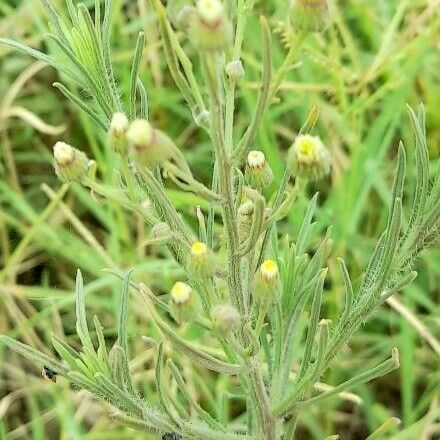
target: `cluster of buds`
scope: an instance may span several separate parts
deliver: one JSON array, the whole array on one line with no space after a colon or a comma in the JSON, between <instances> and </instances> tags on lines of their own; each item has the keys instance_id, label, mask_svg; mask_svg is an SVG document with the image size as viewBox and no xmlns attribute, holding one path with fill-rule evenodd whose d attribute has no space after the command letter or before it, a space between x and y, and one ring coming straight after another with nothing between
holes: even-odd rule
<instances>
[{"instance_id":1,"label":"cluster of buds","mask_svg":"<svg viewBox=\"0 0 440 440\"><path fill-rule=\"evenodd\" d=\"M197 298L192 288L188 284L179 281L174 284L170 292L170 298L169 305L171 314L178 323L190 321L192 320L197 312L198 305Z\"/></svg>"},{"instance_id":2,"label":"cluster of buds","mask_svg":"<svg viewBox=\"0 0 440 440\"><path fill-rule=\"evenodd\" d=\"M263 262L260 266L255 275L254 282L254 293L261 301L265 301L269 302L276 299L280 292L280 280L278 266L274 260L268 259Z\"/></svg>"},{"instance_id":3,"label":"cluster of buds","mask_svg":"<svg viewBox=\"0 0 440 440\"><path fill-rule=\"evenodd\" d=\"M126 136L129 124L128 118L124 113L118 112L113 115L108 132L108 136L109 144L113 149L113 150L122 154L126 152L127 148L127 138Z\"/></svg>"},{"instance_id":4,"label":"cluster of buds","mask_svg":"<svg viewBox=\"0 0 440 440\"><path fill-rule=\"evenodd\" d=\"M87 173L89 161L85 153L63 142L57 142L53 148L54 156L54 166L56 174L61 181L66 183L76 181L80 181Z\"/></svg>"},{"instance_id":5,"label":"cluster of buds","mask_svg":"<svg viewBox=\"0 0 440 440\"><path fill-rule=\"evenodd\" d=\"M229 305L217 305L212 308L211 313L211 319L214 329L223 333L227 333L235 331L239 326L241 319L240 315L237 309Z\"/></svg>"},{"instance_id":6,"label":"cluster of buds","mask_svg":"<svg viewBox=\"0 0 440 440\"><path fill-rule=\"evenodd\" d=\"M270 185L273 179L273 173L269 165L266 160L264 153L261 151L253 150L248 153L245 172L245 179L248 185L260 191Z\"/></svg>"},{"instance_id":7,"label":"cluster of buds","mask_svg":"<svg viewBox=\"0 0 440 440\"><path fill-rule=\"evenodd\" d=\"M318 180L329 174L331 166L331 157L329 151L324 145L319 137L308 135L299 135L289 150L288 163L292 172L295 176L314 180Z\"/></svg>"},{"instance_id":8,"label":"cluster of buds","mask_svg":"<svg viewBox=\"0 0 440 440\"><path fill-rule=\"evenodd\" d=\"M311 32L321 32L325 30L329 21L329 17L327 0L294 0L292 4L290 16L292 27L296 30L308 33Z\"/></svg>"},{"instance_id":9,"label":"cluster of buds","mask_svg":"<svg viewBox=\"0 0 440 440\"><path fill-rule=\"evenodd\" d=\"M136 159L140 165L152 168L161 164L170 158L173 143L166 134L152 127L150 123L144 119L137 119L130 124L126 133L127 139L135 154Z\"/></svg>"},{"instance_id":10,"label":"cluster of buds","mask_svg":"<svg viewBox=\"0 0 440 440\"><path fill-rule=\"evenodd\" d=\"M198 241L193 243L191 247L191 251L188 263L188 272L193 276L197 278L210 278L215 275L216 267L215 256L213 252L208 247L205 243Z\"/></svg>"},{"instance_id":11,"label":"cluster of buds","mask_svg":"<svg viewBox=\"0 0 440 440\"><path fill-rule=\"evenodd\" d=\"M225 13L223 5L220 0L198 0L195 11L191 15L189 21L189 36L195 46L202 51L219 51L223 50L230 44L232 35L232 26Z\"/></svg>"}]
</instances>

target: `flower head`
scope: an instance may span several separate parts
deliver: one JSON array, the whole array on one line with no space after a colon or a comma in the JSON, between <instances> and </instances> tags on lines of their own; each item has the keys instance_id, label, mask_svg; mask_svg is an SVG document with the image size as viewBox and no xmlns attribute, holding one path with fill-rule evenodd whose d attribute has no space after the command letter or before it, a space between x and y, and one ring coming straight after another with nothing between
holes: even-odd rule
<instances>
[{"instance_id":1,"label":"flower head","mask_svg":"<svg viewBox=\"0 0 440 440\"><path fill-rule=\"evenodd\" d=\"M245 75L245 71L241 60L235 60L226 64L225 69L226 73L231 81L236 81L240 79Z\"/></svg>"},{"instance_id":2,"label":"flower head","mask_svg":"<svg viewBox=\"0 0 440 440\"><path fill-rule=\"evenodd\" d=\"M327 0L293 0L290 16L291 18L291 23L294 29L304 32L321 32L325 30L329 21L329 17Z\"/></svg>"},{"instance_id":3,"label":"flower head","mask_svg":"<svg viewBox=\"0 0 440 440\"><path fill-rule=\"evenodd\" d=\"M225 13L223 5L219 0L198 0L195 13L191 15L190 19L189 30L190 37L194 45L201 50L206 51L220 51L225 49L230 42L232 32L231 25Z\"/></svg>"},{"instance_id":4,"label":"flower head","mask_svg":"<svg viewBox=\"0 0 440 440\"><path fill-rule=\"evenodd\" d=\"M198 300L191 287L186 283L178 281L173 286L170 292L170 300L169 302L170 312L173 317L178 323L190 321L194 319L198 312Z\"/></svg>"},{"instance_id":5,"label":"flower head","mask_svg":"<svg viewBox=\"0 0 440 440\"><path fill-rule=\"evenodd\" d=\"M126 136L134 152L139 164L149 167L153 167L160 165L170 157L170 140L165 134L158 130L153 128L147 120L143 119L137 119L129 125Z\"/></svg>"},{"instance_id":6,"label":"flower head","mask_svg":"<svg viewBox=\"0 0 440 440\"><path fill-rule=\"evenodd\" d=\"M325 176L329 173L331 166L331 155L318 136L304 135L299 135L290 149L289 152L288 162L292 172L296 176L310 179L317 180Z\"/></svg>"},{"instance_id":7,"label":"flower head","mask_svg":"<svg viewBox=\"0 0 440 440\"><path fill-rule=\"evenodd\" d=\"M172 301L177 305L182 305L187 303L191 300L192 290L190 286L183 282L176 282L172 288L170 293Z\"/></svg>"},{"instance_id":8,"label":"flower head","mask_svg":"<svg viewBox=\"0 0 440 440\"><path fill-rule=\"evenodd\" d=\"M211 313L211 319L215 329L225 332L235 331L240 323L241 318L239 313L237 309L231 306L227 305L217 305L212 308Z\"/></svg>"},{"instance_id":9,"label":"flower head","mask_svg":"<svg viewBox=\"0 0 440 440\"><path fill-rule=\"evenodd\" d=\"M129 122L125 114L120 112L118 112L113 115L108 132L108 137L110 144L115 151L122 153L126 151L127 145L126 133L129 125Z\"/></svg>"},{"instance_id":10,"label":"flower head","mask_svg":"<svg viewBox=\"0 0 440 440\"><path fill-rule=\"evenodd\" d=\"M258 190L260 190L270 185L273 179L273 173L269 165L266 160L264 153L261 151L253 150L248 153L246 166L245 173L245 178L247 183L252 187Z\"/></svg>"},{"instance_id":11,"label":"flower head","mask_svg":"<svg viewBox=\"0 0 440 440\"><path fill-rule=\"evenodd\" d=\"M263 262L260 266L255 276L254 283L254 289L255 293L259 298L263 300L268 301L272 300L276 298L280 290L280 282L278 265L274 260L268 259Z\"/></svg>"},{"instance_id":12,"label":"flower head","mask_svg":"<svg viewBox=\"0 0 440 440\"><path fill-rule=\"evenodd\" d=\"M58 141L53 147L54 157L54 165L55 171L59 179L64 182L80 181L87 173L89 160L83 152L73 147L66 143Z\"/></svg>"},{"instance_id":13,"label":"flower head","mask_svg":"<svg viewBox=\"0 0 440 440\"><path fill-rule=\"evenodd\" d=\"M216 269L215 256L205 243L197 241L192 244L191 249L188 265L188 270L191 275L200 278L210 278L214 276Z\"/></svg>"}]
</instances>

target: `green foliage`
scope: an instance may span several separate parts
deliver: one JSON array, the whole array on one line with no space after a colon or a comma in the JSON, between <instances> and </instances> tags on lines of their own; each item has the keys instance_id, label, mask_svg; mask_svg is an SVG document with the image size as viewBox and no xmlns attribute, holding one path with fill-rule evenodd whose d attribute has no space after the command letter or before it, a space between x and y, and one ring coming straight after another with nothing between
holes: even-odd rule
<instances>
[{"instance_id":1,"label":"green foliage","mask_svg":"<svg viewBox=\"0 0 440 440\"><path fill-rule=\"evenodd\" d=\"M425 129L425 113L422 105L416 112L408 108L415 139L416 186L409 205L405 200L406 154L402 143L398 151L397 166L384 228L371 255L360 284L352 282L345 262L339 259L340 274L345 290L345 304L332 323L327 319L325 282L332 243L330 227L317 245L313 240L316 228L324 229L333 222L319 214L317 194L310 199L294 240L282 234L285 218L303 203L309 183L294 176L288 166L278 174L276 191L261 193L244 185L243 173L247 155L259 133L266 131L265 118L276 119L284 109L275 105L283 79L303 48L305 36L289 28L284 31L290 47L282 65L272 73L274 51L269 23L264 17L260 19L261 42L259 90L250 121L244 126L241 119L246 111L236 105L237 83L225 74L225 62L241 59L247 21L252 19L253 1L225 2L236 31L233 46L224 52L192 52L169 21L160 0L153 0L168 68L191 113L194 123L209 139L215 163L209 185L198 179L174 142L155 126L153 139L165 142L174 153L153 170L136 162L136 145L128 143L111 165L97 159L99 167L116 168L111 184L95 175L96 163L91 163L82 184L117 209L133 211L149 225L166 223L171 233L149 242L165 246L180 268L177 276L185 278L201 299L202 309L187 329L169 323L170 306L143 283L130 281L130 272L123 277L115 341L110 351L99 317L93 319L95 338L89 329L81 271L76 278L76 332L82 349L78 351L62 338L52 336L52 344L61 361L5 335L0 338L7 346L38 364L49 367L78 388L84 389L116 409L113 419L126 426L157 435L174 432L190 439L294 438L298 419L316 403L384 375L400 366L396 348L389 358L324 392L317 389L320 380L361 325L380 309L386 300L415 279L414 265L422 250L438 241L440 229L440 174L430 181L429 160ZM63 55L57 59L10 40L0 40L54 66L82 91L77 93L58 83L57 87L86 113L97 126L107 130L113 114L124 110L110 59L111 2L106 0L102 21L99 2L95 3L94 21L86 7L67 2L70 23L66 25L51 3L44 1L54 40ZM140 391L130 370L128 335L128 306L131 287L142 300L156 330L153 334L161 342L151 345L155 353L155 396ZM145 36L141 31L138 37L129 76L128 113L130 121L149 117L146 92L139 75ZM188 263L191 245L200 239L217 254L218 268L208 277L190 270ZM268 302L254 292L254 279L266 260L275 260L281 290ZM227 303L239 311L243 327L229 334L216 331L211 321L211 309L218 304ZM205 209L197 208L197 228L192 217L182 215L163 178L168 178L183 191L193 194ZM198 401L193 392L188 364L203 377L207 371L226 387L208 391L207 403ZM312 133L318 120L317 108L313 105L299 133ZM395 419L390 419L369 437L377 438L395 427ZM240 402L240 416L231 416L225 409L233 398ZM73 184L71 190L87 196L83 187ZM346 232L335 219L335 228L340 236ZM371 137L380 138L379 128L371 128ZM113 262L104 251L102 257L106 264ZM310 316L306 326L302 321L305 314ZM50 214L50 208L34 229ZM244 219L239 216L247 202ZM334 191L339 197L347 188Z\"/></svg>"}]
</instances>

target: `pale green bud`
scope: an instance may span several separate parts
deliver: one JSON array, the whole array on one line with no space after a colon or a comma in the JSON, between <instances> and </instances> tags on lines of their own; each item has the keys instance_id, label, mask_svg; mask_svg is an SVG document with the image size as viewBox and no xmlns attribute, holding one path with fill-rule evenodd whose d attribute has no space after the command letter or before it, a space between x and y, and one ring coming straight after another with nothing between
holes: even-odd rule
<instances>
[{"instance_id":1,"label":"pale green bud","mask_svg":"<svg viewBox=\"0 0 440 440\"><path fill-rule=\"evenodd\" d=\"M256 296L262 300L266 301L270 301L274 299L279 295L280 291L280 282L279 271L277 263L273 260L269 259L264 261L256 272L254 280L254 292Z\"/></svg>"},{"instance_id":2,"label":"pale green bud","mask_svg":"<svg viewBox=\"0 0 440 440\"><path fill-rule=\"evenodd\" d=\"M134 151L136 159L138 160L139 164L149 167L154 167L161 164L165 161L170 158L170 144L172 141L163 133L160 130L154 129L148 121L144 119L137 119L129 125L126 135L128 140Z\"/></svg>"},{"instance_id":3,"label":"pale green bud","mask_svg":"<svg viewBox=\"0 0 440 440\"><path fill-rule=\"evenodd\" d=\"M218 0L198 0L195 13L191 16L189 28L189 32L190 38L195 46L199 49L205 51L219 51L223 50L230 44L232 36L232 29L231 24L226 16L222 3Z\"/></svg>"},{"instance_id":4,"label":"pale green bud","mask_svg":"<svg viewBox=\"0 0 440 440\"><path fill-rule=\"evenodd\" d=\"M269 165L266 161L264 153L261 151L254 150L249 152L247 159L245 173L245 179L248 185L258 190L263 189L270 185L273 179L273 173Z\"/></svg>"},{"instance_id":5,"label":"pale green bud","mask_svg":"<svg viewBox=\"0 0 440 440\"><path fill-rule=\"evenodd\" d=\"M248 236L250 232L252 224L252 219L255 207L254 203L251 201L247 201L240 205L237 211L237 216L240 241L244 241Z\"/></svg>"},{"instance_id":6,"label":"pale green bud","mask_svg":"<svg viewBox=\"0 0 440 440\"><path fill-rule=\"evenodd\" d=\"M176 16L175 25L178 29L187 30L190 25L192 17L196 14L196 8L195 8L191 6L184 6L178 13Z\"/></svg>"},{"instance_id":7,"label":"pale green bud","mask_svg":"<svg viewBox=\"0 0 440 440\"><path fill-rule=\"evenodd\" d=\"M290 14L292 27L296 30L304 32L321 32L325 30L329 21L329 16L327 0L293 0Z\"/></svg>"},{"instance_id":8,"label":"pale green bud","mask_svg":"<svg viewBox=\"0 0 440 440\"><path fill-rule=\"evenodd\" d=\"M197 311L197 299L191 287L183 282L176 282L172 288L170 292L170 300L169 304L171 313L174 319L179 323L188 321L193 320Z\"/></svg>"},{"instance_id":9,"label":"pale green bud","mask_svg":"<svg viewBox=\"0 0 440 440\"><path fill-rule=\"evenodd\" d=\"M171 232L171 230L168 224L164 222L160 222L153 225L153 226L151 230L151 234L153 238L164 238L170 236Z\"/></svg>"},{"instance_id":10,"label":"pale green bud","mask_svg":"<svg viewBox=\"0 0 440 440\"><path fill-rule=\"evenodd\" d=\"M241 60L236 60L230 62L226 64L225 69L227 75L231 81L236 81L244 77L245 73L242 62Z\"/></svg>"},{"instance_id":11,"label":"pale green bud","mask_svg":"<svg viewBox=\"0 0 440 440\"><path fill-rule=\"evenodd\" d=\"M215 257L212 251L208 247L205 243L198 241L191 246L191 251L190 256L188 262L188 270L190 274L196 277L201 278L210 278L215 275L216 267Z\"/></svg>"},{"instance_id":12,"label":"pale green bud","mask_svg":"<svg viewBox=\"0 0 440 440\"><path fill-rule=\"evenodd\" d=\"M56 174L61 181L64 182L80 181L87 173L89 160L83 152L63 142L57 142L53 148L54 154L54 166Z\"/></svg>"},{"instance_id":13,"label":"pale green bud","mask_svg":"<svg viewBox=\"0 0 440 440\"><path fill-rule=\"evenodd\" d=\"M127 149L128 143L126 136L129 124L129 121L124 113L118 112L113 115L108 132L108 136L109 142L112 148L116 151L120 153L124 153Z\"/></svg>"},{"instance_id":14,"label":"pale green bud","mask_svg":"<svg viewBox=\"0 0 440 440\"><path fill-rule=\"evenodd\" d=\"M195 10L195 8L191 6L191 0L167 0L167 15L171 23L177 28L181 28L182 23L182 19L181 15L187 11L192 9Z\"/></svg>"},{"instance_id":15,"label":"pale green bud","mask_svg":"<svg viewBox=\"0 0 440 440\"><path fill-rule=\"evenodd\" d=\"M228 305L217 305L212 308L211 313L211 318L214 328L219 331L226 333L234 331L237 329L240 323L241 319L240 315L236 308Z\"/></svg>"},{"instance_id":16,"label":"pale green bud","mask_svg":"<svg viewBox=\"0 0 440 440\"><path fill-rule=\"evenodd\" d=\"M293 174L296 176L308 179L318 180L329 174L331 166L331 155L318 136L304 135L299 135L290 149L288 155L288 164Z\"/></svg>"}]
</instances>

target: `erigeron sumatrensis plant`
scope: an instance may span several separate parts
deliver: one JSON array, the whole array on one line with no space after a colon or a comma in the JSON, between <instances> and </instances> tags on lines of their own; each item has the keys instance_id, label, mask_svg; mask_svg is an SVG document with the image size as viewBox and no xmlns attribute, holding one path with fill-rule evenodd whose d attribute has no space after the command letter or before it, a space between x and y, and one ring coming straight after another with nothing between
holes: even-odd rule
<instances>
[{"instance_id":1,"label":"erigeron sumatrensis plant","mask_svg":"<svg viewBox=\"0 0 440 440\"><path fill-rule=\"evenodd\" d=\"M196 180L184 156L170 137L148 120L147 93L139 77L138 70L145 38L140 32L133 58L128 109L123 107L110 59L110 29L112 2L107 0L102 16L99 1L95 2L95 21L84 5L75 6L67 0L70 22L65 24L48 0L43 0L52 28L51 38L65 55L63 62L9 40L0 40L51 64L92 97L87 103L61 83L54 84L108 133L108 147L120 155L119 188L108 189L95 177L96 165L81 151L61 141L54 146L54 166L60 181L84 184L94 192L142 215L152 230L151 243L166 246L187 277L175 282L166 302L145 285L131 280L128 273L123 278L117 340L109 352L98 316L92 320L98 340L92 340L86 315L82 276L78 272L76 286L76 330L83 347L80 353L55 336L52 343L61 360L6 337L1 340L14 350L115 407L114 420L165 439L294 439L297 417L312 404L388 373L399 366L397 349L383 363L323 393L314 387L353 333L392 295L416 278L412 265L420 252L439 238L440 175L430 182L423 108L408 111L415 135L417 179L412 205L405 214L402 205L406 161L404 146L400 145L387 224L375 247L359 288L354 291L345 263L338 260L345 287L345 305L336 323L321 316L327 260L331 251L331 238L328 232L312 255L307 247L318 195L311 199L296 240L278 240L277 224L290 211L298 189L309 181L324 178L330 173L331 156L322 139L311 134L317 121L317 111L313 108L288 153L284 175L274 194L263 193L274 177L264 154L253 144L267 108L271 105L287 68L308 33L322 31L329 19L325 0L294 0L291 6L291 31L297 35L282 66L272 73L270 28L265 18L260 19L263 44L263 68L257 106L245 133L236 133L234 100L239 79L246 75L240 58L246 24L253 7L253 0L227 1L228 11L219 0L168 3L168 13L159 0L152 0L160 28L164 52L172 78L180 90L197 125L210 137L215 163L211 186ZM126 324L130 289L145 299L145 309L164 340L148 342L156 351L155 372L158 402L155 406L136 387L130 374ZM226 422L200 405L187 385L179 367L183 356L214 374L229 376L230 394L242 401L247 416ZM194 192L211 204L207 214L197 209L198 231L192 230L165 194L164 176L186 191ZM177 32L185 34L200 58L203 83L196 81L192 61L182 47ZM205 329L200 345L185 339L180 329L189 323ZM214 231L215 213L220 212L223 226L220 232ZM311 316L305 329L298 325L306 309ZM165 363L164 341L173 347ZM294 341L301 341L302 351L293 352ZM227 258L221 258L222 241L226 243Z\"/></svg>"}]
</instances>

